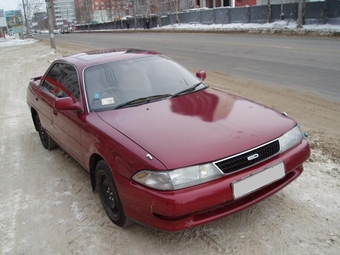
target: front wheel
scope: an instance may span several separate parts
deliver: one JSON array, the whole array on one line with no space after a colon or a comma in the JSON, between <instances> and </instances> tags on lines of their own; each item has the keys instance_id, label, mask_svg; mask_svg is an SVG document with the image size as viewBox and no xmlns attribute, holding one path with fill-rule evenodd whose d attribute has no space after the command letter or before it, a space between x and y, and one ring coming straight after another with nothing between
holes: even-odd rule
<instances>
[{"instance_id":1,"label":"front wheel","mask_svg":"<svg viewBox=\"0 0 340 255\"><path fill-rule=\"evenodd\" d=\"M113 223L120 227L124 226L127 220L123 210L123 207L121 202L119 196L112 174L111 170L105 161L101 160L96 167L96 184L101 202L107 214Z\"/></svg>"}]
</instances>

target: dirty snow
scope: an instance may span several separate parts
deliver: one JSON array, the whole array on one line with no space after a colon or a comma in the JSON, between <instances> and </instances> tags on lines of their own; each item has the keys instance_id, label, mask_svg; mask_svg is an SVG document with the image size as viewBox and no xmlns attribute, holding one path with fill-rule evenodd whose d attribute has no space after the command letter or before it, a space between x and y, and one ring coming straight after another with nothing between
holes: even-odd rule
<instances>
[{"instance_id":1,"label":"dirty snow","mask_svg":"<svg viewBox=\"0 0 340 255\"><path fill-rule=\"evenodd\" d=\"M19 39L15 37L17 36L7 36L7 34L5 38L0 38L0 47L9 47L23 45L32 44L37 42L39 41L31 38L25 39Z\"/></svg>"},{"instance_id":2,"label":"dirty snow","mask_svg":"<svg viewBox=\"0 0 340 255\"><path fill-rule=\"evenodd\" d=\"M171 30L175 29L188 30L203 30L207 31L212 30L225 30L242 29L246 30L257 29L282 29L297 30L330 31L340 31L340 25L323 24L319 24L303 25L303 28L297 29L297 23L294 21L283 21L278 21L270 23L265 23L261 24L255 23L242 23L220 24L207 24L193 23L187 24L185 23L175 24L154 28L153 29Z\"/></svg>"}]
</instances>

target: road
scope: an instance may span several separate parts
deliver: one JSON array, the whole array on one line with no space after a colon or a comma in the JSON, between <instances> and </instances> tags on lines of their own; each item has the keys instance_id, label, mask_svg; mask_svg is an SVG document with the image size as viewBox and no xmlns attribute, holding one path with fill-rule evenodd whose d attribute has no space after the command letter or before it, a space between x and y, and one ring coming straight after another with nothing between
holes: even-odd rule
<instances>
[{"instance_id":1,"label":"road","mask_svg":"<svg viewBox=\"0 0 340 255\"><path fill-rule=\"evenodd\" d=\"M230 74L249 79L266 84L310 91L319 93L329 99L340 102L340 39L272 36L256 35L178 33L151 33L73 33L65 35L56 35L56 43L58 49L58 42L64 42L96 48L129 47L149 49L164 53L187 67L195 70L202 69ZM49 40L48 35L35 35L36 38Z\"/></svg>"}]
</instances>

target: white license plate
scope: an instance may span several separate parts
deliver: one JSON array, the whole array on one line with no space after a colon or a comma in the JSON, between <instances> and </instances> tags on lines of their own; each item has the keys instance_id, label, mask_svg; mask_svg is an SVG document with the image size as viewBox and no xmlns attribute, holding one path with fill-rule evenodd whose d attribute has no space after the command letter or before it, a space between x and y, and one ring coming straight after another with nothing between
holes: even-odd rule
<instances>
[{"instance_id":1,"label":"white license plate","mask_svg":"<svg viewBox=\"0 0 340 255\"><path fill-rule=\"evenodd\" d=\"M283 162L279 164L263 170L257 173L251 175L233 183L232 182L233 193L234 199L236 199L246 195L260 188L272 183L277 180L282 179L285 175L285 167Z\"/></svg>"}]
</instances>

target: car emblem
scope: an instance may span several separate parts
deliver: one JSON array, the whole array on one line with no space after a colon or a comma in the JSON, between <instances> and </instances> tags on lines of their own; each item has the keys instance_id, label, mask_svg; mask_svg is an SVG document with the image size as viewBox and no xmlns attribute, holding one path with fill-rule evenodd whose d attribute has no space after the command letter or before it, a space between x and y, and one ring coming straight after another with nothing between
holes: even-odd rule
<instances>
[{"instance_id":1,"label":"car emblem","mask_svg":"<svg viewBox=\"0 0 340 255\"><path fill-rule=\"evenodd\" d=\"M259 153L258 155L257 153L252 155L248 157L247 156L248 161L254 160L255 159L259 157Z\"/></svg>"}]
</instances>

